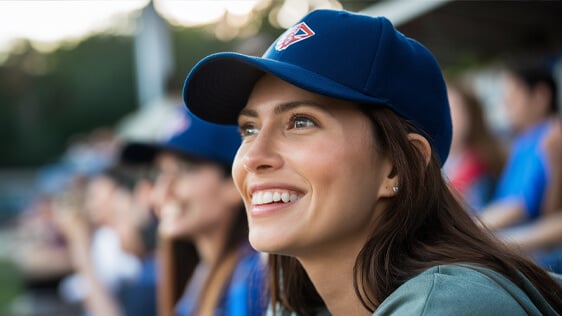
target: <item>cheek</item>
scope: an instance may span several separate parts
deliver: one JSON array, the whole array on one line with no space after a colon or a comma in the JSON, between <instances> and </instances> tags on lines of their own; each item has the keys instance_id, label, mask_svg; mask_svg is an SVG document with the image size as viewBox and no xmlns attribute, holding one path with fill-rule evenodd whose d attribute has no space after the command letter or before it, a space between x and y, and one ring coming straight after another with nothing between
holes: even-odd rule
<instances>
[{"instance_id":1,"label":"cheek","mask_svg":"<svg viewBox=\"0 0 562 316\"><path fill-rule=\"evenodd\" d=\"M374 154L373 145L364 137L351 137L339 143L329 143L319 144L293 156L293 158L298 160L301 164L300 171L304 177L308 179L313 187L322 198L331 203L349 203L346 198L348 196L357 196L358 192L364 190L370 192L369 196L374 196L373 192L377 192L377 187L380 183L379 178L380 170L376 170L377 162L377 158ZM339 201L332 201L336 199Z\"/></svg>"},{"instance_id":2,"label":"cheek","mask_svg":"<svg viewBox=\"0 0 562 316\"><path fill-rule=\"evenodd\" d=\"M242 185L244 181L247 174L243 165L242 158L244 155L244 149L240 148L237 153L234 159L232 167L232 175L233 181L238 191L241 193Z\"/></svg>"}]
</instances>

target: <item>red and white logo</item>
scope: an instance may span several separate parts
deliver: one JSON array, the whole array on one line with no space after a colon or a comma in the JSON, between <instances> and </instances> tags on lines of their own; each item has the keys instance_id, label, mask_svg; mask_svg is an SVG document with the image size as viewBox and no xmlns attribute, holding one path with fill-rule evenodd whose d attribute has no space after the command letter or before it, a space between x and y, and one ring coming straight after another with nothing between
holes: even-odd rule
<instances>
[{"instance_id":1,"label":"red and white logo","mask_svg":"<svg viewBox=\"0 0 562 316\"><path fill-rule=\"evenodd\" d=\"M274 48L278 51L284 50L291 45L311 37L315 35L315 33L305 22L301 22L286 31L278 40Z\"/></svg>"},{"instance_id":2,"label":"red and white logo","mask_svg":"<svg viewBox=\"0 0 562 316\"><path fill-rule=\"evenodd\" d=\"M160 138L165 141L167 141L179 134L184 132L191 127L191 120L188 116L184 115L178 115L170 122L166 126L161 132Z\"/></svg>"}]
</instances>

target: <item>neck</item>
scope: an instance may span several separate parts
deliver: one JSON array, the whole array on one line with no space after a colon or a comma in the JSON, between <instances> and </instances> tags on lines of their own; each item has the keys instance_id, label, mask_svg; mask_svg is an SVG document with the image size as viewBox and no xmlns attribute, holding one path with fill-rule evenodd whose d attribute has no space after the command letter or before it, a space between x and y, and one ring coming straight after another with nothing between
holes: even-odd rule
<instances>
[{"instance_id":1,"label":"neck","mask_svg":"<svg viewBox=\"0 0 562 316\"><path fill-rule=\"evenodd\" d=\"M300 261L318 292L328 308L331 315L372 315L362 304L356 294L353 284L353 268L357 255L357 251L344 250L340 249L334 251L329 257L324 256L316 258L299 258ZM326 258L339 258L336 260L326 260ZM333 272L338 270L338 274Z\"/></svg>"},{"instance_id":2,"label":"neck","mask_svg":"<svg viewBox=\"0 0 562 316\"><path fill-rule=\"evenodd\" d=\"M546 115L542 115L542 116L535 115L534 117L532 116L525 121L525 122L521 124L517 130L519 133L523 133L530 130L536 126L548 120L550 116Z\"/></svg>"}]
</instances>

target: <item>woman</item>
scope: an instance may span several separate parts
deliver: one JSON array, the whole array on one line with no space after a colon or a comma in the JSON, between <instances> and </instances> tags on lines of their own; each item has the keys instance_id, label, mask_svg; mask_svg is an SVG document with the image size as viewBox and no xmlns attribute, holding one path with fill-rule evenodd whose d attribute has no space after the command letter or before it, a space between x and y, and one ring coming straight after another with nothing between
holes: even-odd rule
<instances>
[{"instance_id":1,"label":"woman","mask_svg":"<svg viewBox=\"0 0 562 316\"><path fill-rule=\"evenodd\" d=\"M155 221L150 215L148 205L143 197L150 191L150 185L142 166L128 166L124 160L88 180L83 201L77 185L71 188L56 200L56 222L64 233L68 243L74 265L82 285L86 290L84 301L85 315L145 315L150 316L156 314L156 269L154 257ZM76 295L77 289L75 284L69 283L62 289ZM103 226L97 228L93 224L101 224L103 216Z\"/></svg>"},{"instance_id":2,"label":"woman","mask_svg":"<svg viewBox=\"0 0 562 316\"><path fill-rule=\"evenodd\" d=\"M496 182L500 175L506 160L506 152L498 140L492 133L486 122L482 108L475 95L463 85L453 81L449 81L447 87L453 125L452 142L448 158L443 167L443 171L453 187L474 211L478 211L489 202Z\"/></svg>"},{"instance_id":3,"label":"woman","mask_svg":"<svg viewBox=\"0 0 562 316\"><path fill-rule=\"evenodd\" d=\"M245 203L249 221L250 242L256 249L270 253L272 307L277 314L294 313L307 316L327 310L334 315L402 314L406 315L519 314L554 314L562 312L562 290L553 278L528 260L518 256L503 247L473 221L448 189L441 175L440 167L446 159L451 140L451 122L444 81L436 61L424 47L396 31L388 20L339 11L319 10L311 12L274 42L262 58L230 53L212 55L199 62L189 74L184 87L184 101L197 116L219 123L238 122L243 138L233 166L233 177Z\"/></svg>"},{"instance_id":4,"label":"woman","mask_svg":"<svg viewBox=\"0 0 562 316\"><path fill-rule=\"evenodd\" d=\"M504 96L503 104L510 128L514 133L506 165L499 178L491 202L480 211L480 219L488 227L496 231L517 227L522 224L530 224L544 216L545 199L551 183L553 170L549 167L547 154L541 144L547 136L558 116L557 99L557 85L550 66L543 59L528 59L514 60L507 64L503 82Z\"/></svg>"},{"instance_id":5,"label":"woman","mask_svg":"<svg viewBox=\"0 0 562 316\"><path fill-rule=\"evenodd\" d=\"M160 237L159 250L163 269L161 273L162 281L159 296L159 315L261 315L265 309L267 300L263 296L261 260L259 254L249 246L247 221L242 202L230 175L231 162L241 139L236 128L212 124L202 121L186 111L182 111L175 131L171 138L157 145L131 144L129 151L145 151L148 160L153 155L159 171L153 193L153 199L160 222L158 228Z\"/></svg>"}]
</instances>

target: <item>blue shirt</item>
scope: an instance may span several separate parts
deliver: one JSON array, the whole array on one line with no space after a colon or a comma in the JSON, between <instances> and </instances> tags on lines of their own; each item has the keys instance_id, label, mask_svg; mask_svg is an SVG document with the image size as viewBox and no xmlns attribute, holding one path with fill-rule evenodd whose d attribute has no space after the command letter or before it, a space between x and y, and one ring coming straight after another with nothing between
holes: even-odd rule
<instances>
[{"instance_id":1,"label":"blue shirt","mask_svg":"<svg viewBox=\"0 0 562 316\"><path fill-rule=\"evenodd\" d=\"M216 316L224 315L233 316L241 316L264 315L268 302L268 293L264 284L265 267L258 252L251 248L248 243L239 249L240 255L240 259L235 268L220 298L214 314ZM205 265L200 264L195 271L186 291L176 306L176 315L181 316L192 316L196 311L199 295L207 275L207 269Z\"/></svg>"},{"instance_id":2,"label":"blue shirt","mask_svg":"<svg viewBox=\"0 0 562 316\"><path fill-rule=\"evenodd\" d=\"M547 170L548 166L545 154L541 147L541 141L550 127L550 122L543 122L525 132L516 139L513 145L508 162L498 182L493 202L508 200L515 200L523 203L527 215L527 219L536 219L540 214L543 197L550 179Z\"/></svg>"},{"instance_id":3,"label":"blue shirt","mask_svg":"<svg viewBox=\"0 0 562 316\"><path fill-rule=\"evenodd\" d=\"M156 292L157 286L157 273L155 256L151 255L143 260L141 270L137 277L132 280L125 281L119 288L117 295L125 316L153 316L157 314Z\"/></svg>"}]
</instances>

